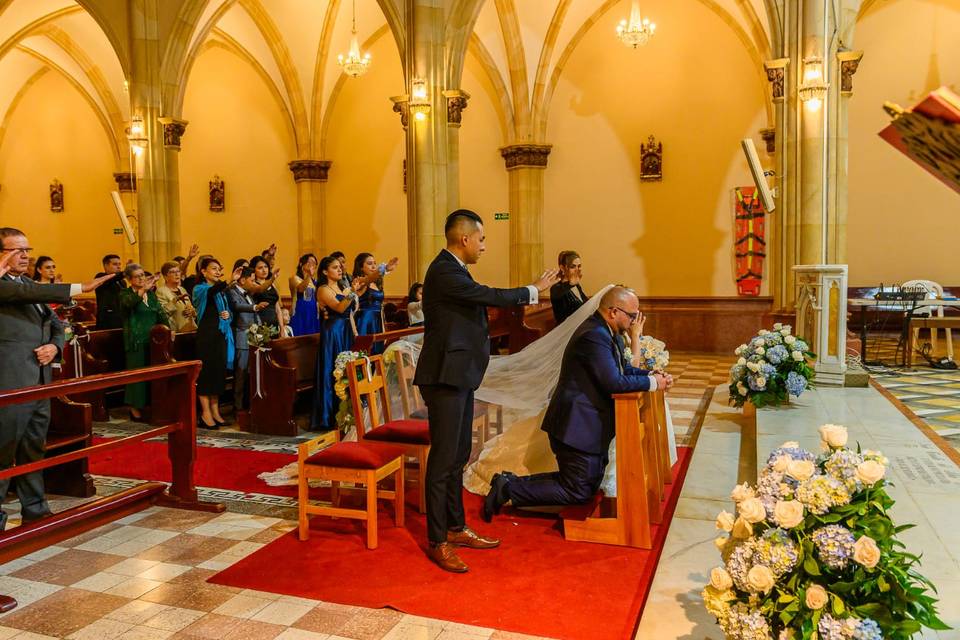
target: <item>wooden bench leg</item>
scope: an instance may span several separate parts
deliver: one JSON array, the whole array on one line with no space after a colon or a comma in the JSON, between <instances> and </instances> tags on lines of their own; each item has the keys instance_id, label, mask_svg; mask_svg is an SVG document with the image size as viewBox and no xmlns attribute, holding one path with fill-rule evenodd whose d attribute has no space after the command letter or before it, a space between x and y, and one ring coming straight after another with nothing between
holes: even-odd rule
<instances>
[{"instance_id":1,"label":"wooden bench leg","mask_svg":"<svg viewBox=\"0 0 960 640\"><path fill-rule=\"evenodd\" d=\"M366 472L366 511L367 533L367 549L376 549L378 545L377 530L377 483L375 470Z\"/></svg>"},{"instance_id":2,"label":"wooden bench leg","mask_svg":"<svg viewBox=\"0 0 960 640\"><path fill-rule=\"evenodd\" d=\"M395 496L394 500L395 518L395 522L398 527L404 527L405 514L404 485L404 462L401 456L399 468L394 474L395 482Z\"/></svg>"},{"instance_id":3,"label":"wooden bench leg","mask_svg":"<svg viewBox=\"0 0 960 640\"><path fill-rule=\"evenodd\" d=\"M298 478L298 536L300 541L306 541L309 537L309 523L307 509L309 498L309 487L308 480L305 476L305 466L300 464Z\"/></svg>"}]
</instances>

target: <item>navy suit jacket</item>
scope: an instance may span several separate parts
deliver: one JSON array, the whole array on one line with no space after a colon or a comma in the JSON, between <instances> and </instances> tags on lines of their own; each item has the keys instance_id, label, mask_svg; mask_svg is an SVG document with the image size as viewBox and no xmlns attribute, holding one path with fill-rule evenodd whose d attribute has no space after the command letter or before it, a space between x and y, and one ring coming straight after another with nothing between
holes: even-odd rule
<instances>
[{"instance_id":1,"label":"navy suit jacket","mask_svg":"<svg viewBox=\"0 0 960 640\"><path fill-rule=\"evenodd\" d=\"M615 434L615 422L613 394L646 391L650 388L649 372L635 368L625 361L620 341L615 339L605 320L597 312L581 324L568 343L563 356L558 383L549 403L541 428L553 437L573 448L588 453L605 455Z\"/></svg>"},{"instance_id":2,"label":"navy suit jacket","mask_svg":"<svg viewBox=\"0 0 960 640\"><path fill-rule=\"evenodd\" d=\"M423 293L424 334L423 347L417 364L414 385L447 385L463 390L471 390L479 387L489 362L490 345L486 307L529 304L530 292L526 287L510 289L497 289L478 284L450 252L442 250L429 267L424 278Z\"/></svg>"}]
</instances>

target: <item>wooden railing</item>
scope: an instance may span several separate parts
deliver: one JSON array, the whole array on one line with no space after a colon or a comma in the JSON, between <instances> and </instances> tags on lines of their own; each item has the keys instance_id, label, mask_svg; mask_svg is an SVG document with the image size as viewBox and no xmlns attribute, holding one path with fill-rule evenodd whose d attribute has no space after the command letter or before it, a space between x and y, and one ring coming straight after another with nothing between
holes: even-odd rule
<instances>
[{"instance_id":1,"label":"wooden railing","mask_svg":"<svg viewBox=\"0 0 960 640\"><path fill-rule=\"evenodd\" d=\"M200 502L194 480L194 467L197 456L196 439L195 382L200 370L200 361L189 361L115 373L103 374L0 392L0 407L66 396L85 394L131 383L167 381L171 399L175 399L170 423L133 435L89 446L34 462L0 470L0 479L8 479L115 450L166 434L173 481L169 486L161 482L148 482L106 497L59 512L50 517L0 533L0 563L4 563L152 505L216 512L223 512L224 504ZM0 611L12 608L17 604L6 596L0 596Z\"/></svg>"},{"instance_id":2,"label":"wooden railing","mask_svg":"<svg viewBox=\"0 0 960 640\"><path fill-rule=\"evenodd\" d=\"M375 334L363 335L355 337L353 345L353 350L358 351L363 351L369 353L374 343L382 342L385 347L402 338L411 335L421 334L425 331L423 326L415 327L384 332Z\"/></svg>"}]
</instances>

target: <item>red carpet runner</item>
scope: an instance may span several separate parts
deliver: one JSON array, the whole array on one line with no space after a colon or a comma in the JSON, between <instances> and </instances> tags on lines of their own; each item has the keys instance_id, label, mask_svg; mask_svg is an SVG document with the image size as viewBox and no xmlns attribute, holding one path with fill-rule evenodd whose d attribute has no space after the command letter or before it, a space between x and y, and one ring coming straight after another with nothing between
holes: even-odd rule
<instances>
[{"instance_id":1,"label":"red carpet runner","mask_svg":"<svg viewBox=\"0 0 960 640\"><path fill-rule=\"evenodd\" d=\"M500 537L504 543L498 550L462 550L462 557L471 570L465 575L447 574L428 561L419 546L425 539L425 518L408 508L406 528L394 528L392 515L385 508L381 513L378 550L366 551L360 522L313 517L310 541L300 543L294 530L213 577L210 582L344 604L375 608L389 607L414 615L555 638L583 640L607 640L632 638L655 571L669 524L654 527L654 549L648 551L597 544L565 542L555 517L523 514L507 509L488 526L479 519L481 497L465 493L468 521L482 533ZM665 522L670 523L691 455L690 448L681 447L666 505Z\"/></svg>"},{"instance_id":2,"label":"red carpet runner","mask_svg":"<svg viewBox=\"0 0 960 640\"><path fill-rule=\"evenodd\" d=\"M275 470L297 459L295 455L233 449L197 446L198 455L195 467L195 484L200 487L214 488L296 498L297 486L272 487L257 478L258 474ZM90 474L144 480L171 482L171 471L166 442L142 442L90 458ZM105 439L95 438L95 442L101 442Z\"/></svg>"}]
</instances>

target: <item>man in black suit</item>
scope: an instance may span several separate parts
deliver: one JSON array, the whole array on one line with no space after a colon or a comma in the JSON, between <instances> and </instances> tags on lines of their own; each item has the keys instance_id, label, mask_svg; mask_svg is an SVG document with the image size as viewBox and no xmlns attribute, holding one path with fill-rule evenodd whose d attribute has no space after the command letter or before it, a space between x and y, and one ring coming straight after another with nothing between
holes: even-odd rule
<instances>
[{"instance_id":1,"label":"man in black suit","mask_svg":"<svg viewBox=\"0 0 960 640\"><path fill-rule=\"evenodd\" d=\"M600 487L608 461L608 450L615 433L615 422L613 394L666 389L673 383L670 376L638 369L626 361L621 335L628 332L638 334L640 326L639 301L635 293L625 287L613 287L603 295L598 311L582 323L565 347L559 378L540 428L549 434L551 448L558 461L559 471L519 477L509 473L496 473L491 481L491 489L484 503L483 518L488 521L508 499L515 506L538 506L587 503Z\"/></svg>"},{"instance_id":2,"label":"man in black suit","mask_svg":"<svg viewBox=\"0 0 960 640\"><path fill-rule=\"evenodd\" d=\"M126 286L120 256L113 254L108 254L102 258L103 271L97 274L96 279L108 275L113 275L112 279L96 290L97 313L96 318L96 330L123 328L123 318L120 312L120 293Z\"/></svg>"},{"instance_id":3,"label":"man in black suit","mask_svg":"<svg viewBox=\"0 0 960 640\"><path fill-rule=\"evenodd\" d=\"M466 266L475 264L485 250L482 218L472 211L461 209L449 214L445 226L447 248L441 251L428 268L424 281L423 307L425 331L422 350L414 379L427 405L431 443L426 475L428 542L427 555L443 569L462 573L468 569L456 553L455 547L490 548L499 546L499 540L482 537L466 526L462 498L462 476L471 451L474 391L480 384L489 362L490 347L486 307L537 304L540 292L547 290L557 279L557 271L547 271L532 285L511 289L495 289L475 283Z\"/></svg>"}]
</instances>

